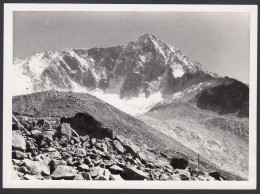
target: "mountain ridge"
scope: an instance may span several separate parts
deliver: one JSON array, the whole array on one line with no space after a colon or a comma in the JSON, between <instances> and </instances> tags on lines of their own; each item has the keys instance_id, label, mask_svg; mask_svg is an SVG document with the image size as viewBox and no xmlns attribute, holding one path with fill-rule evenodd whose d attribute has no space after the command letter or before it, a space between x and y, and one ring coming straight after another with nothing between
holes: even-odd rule
<instances>
[{"instance_id":1,"label":"mountain ridge","mask_svg":"<svg viewBox=\"0 0 260 194\"><path fill-rule=\"evenodd\" d=\"M121 98L137 96L144 92L148 96L152 93L161 90L162 84L159 88L160 83L160 79L174 79L163 74L167 71L171 71L174 78L180 77L186 73L193 73L200 70L208 75L208 71L199 64L191 61L177 49L168 45L149 32L129 42L126 46L119 46L104 48L76 49L64 49L60 51L49 51L37 53L25 59L13 59L15 73L14 77L25 78L28 88L28 93L36 91L41 91L40 87L47 90L63 88L68 89L73 89L75 84L90 90L98 88L109 92L111 88L109 84L118 79L123 83L119 92ZM134 80L136 88L128 87ZM54 74L59 75L55 79ZM87 80L82 78L87 76ZM156 83L158 86L154 86Z\"/></svg>"}]
</instances>

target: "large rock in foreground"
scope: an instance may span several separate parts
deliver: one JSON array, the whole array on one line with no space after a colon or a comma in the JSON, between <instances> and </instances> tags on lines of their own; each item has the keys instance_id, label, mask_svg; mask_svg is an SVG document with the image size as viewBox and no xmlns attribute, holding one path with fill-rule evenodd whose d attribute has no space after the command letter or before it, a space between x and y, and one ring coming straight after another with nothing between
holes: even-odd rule
<instances>
[{"instance_id":1,"label":"large rock in foreground","mask_svg":"<svg viewBox=\"0 0 260 194\"><path fill-rule=\"evenodd\" d=\"M142 180L149 179L149 174L140 170L139 170L134 167L130 167L125 169L125 173L126 177L130 180Z\"/></svg>"},{"instance_id":2,"label":"large rock in foreground","mask_svg":"<svg viewBox=\"0 0 260 194\"><path fill-rule=\"evenodd\" d=\"M171 160L171 164L173 168L178 169L186 169L188 166L188 161L182 158L174 158Z\"/></svg>"},{"instance_id":3,"label":"large rock in foreground","mask_svg":"<svg viewBox=\"0 0 260 194\"><path fill-rule=\"evenodd\" d=\"M77 169L76 171L73 167L69 166L65 166L61 165L57 167L54 171L52 175L52 178L55 179L73 179L77 174Z\"/></svg>"},{"instance_id":4,"label":"large rock in foreground","mask_svg":"<svg viewBox=\"0 0 260 194\"><path fill-rule=\"evenodd\" d=\"M17 131L12 131L12 146L13 150L25 151L26 149L26 142L23 136Z\"/></svg>"}]
</instances>

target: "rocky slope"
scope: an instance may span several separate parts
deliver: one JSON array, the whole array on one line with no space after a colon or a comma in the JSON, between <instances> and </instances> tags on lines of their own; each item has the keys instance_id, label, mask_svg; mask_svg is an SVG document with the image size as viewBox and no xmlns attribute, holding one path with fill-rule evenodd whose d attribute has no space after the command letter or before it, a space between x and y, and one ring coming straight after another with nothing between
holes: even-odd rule
<instances>
[{"instance_id":1,"label":"rocky slope","mask_svg":"<svg viewBox=\"0 0 260 194\"><path fill-rule=\"evenodd\" d=\"M140 121L87 94L82 94L67 92L60 92L53 91L13 97L13 139L12 143L13 153L14 178L25 179L64 179L87 180L198 180L216 180L233 179L240 180L241 178L221 170L206 159L201 156L200 161L199 173L196 170L196 153L156 130L149 127Z\"/></svg>"},{"instance_id":2,"label":"rocky slope","mask_svg":"<svg viewBox=\"0 0 260 194\"><path fill-rule=\"evenodd\" d=\"M248 153L249 130L248 111L248 86L236 80L228 78L220 78L192 86L181 92L176 93L172 96L155 105L151 110L144 115L138 116L138 119L142 120L148 125L156 129L210 160L212 162L221 166L221 168L227 171L241 176L247 180L248 174L248 162L249 158Z\"/></svg>"}]
</instances>

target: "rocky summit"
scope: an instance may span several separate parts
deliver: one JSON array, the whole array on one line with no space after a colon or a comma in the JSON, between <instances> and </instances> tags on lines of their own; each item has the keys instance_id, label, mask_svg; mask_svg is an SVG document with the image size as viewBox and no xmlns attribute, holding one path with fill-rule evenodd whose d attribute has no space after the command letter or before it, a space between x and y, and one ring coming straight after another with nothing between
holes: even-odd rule
<instances>
[{"instance_id":1,"label":"rocky summit","mask_svg":"<svg viewBox=\"0 0 260 194\"><path fill-rule=\"evenodd\" d=\"M110 93L118 94L122 98L128 98L137 97L141 94L145 94L147 97L156 92L160 91L164 94L170 94L183 88L188 86L192 83L198 83L199 80L208 80L213 78L209 72L197 62L193 62L178 49L169 45L162 41L155 35L147 33L131 41L126 46L118 46L107 48L75 49L65 49L61 51L48 51L35 54L25 59L13 59L13 79L19 83L24 82L24 88L17 88L13 91L16 95L21 94L50 90L93 90L98 89ZM178 78L184 77L183 76L189 77L189 85L187 81L184 87L180 82L176 88L177 81L175 85L167 84L173 82ZM193 73L197 73L196 78L189 76Z\"/></svg>"}]
</instances>

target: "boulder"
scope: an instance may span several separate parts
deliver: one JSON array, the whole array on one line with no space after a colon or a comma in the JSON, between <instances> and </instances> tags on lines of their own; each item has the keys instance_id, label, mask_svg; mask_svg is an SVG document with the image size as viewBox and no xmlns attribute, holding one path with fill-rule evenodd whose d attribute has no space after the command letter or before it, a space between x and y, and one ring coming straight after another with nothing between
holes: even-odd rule
<instances>
[{"instance_id":1,"label":"boulder","mask_svg":"<svg viewBox=\"0 0 260 194\"><path fill-rule=\"evenodd\" d=\"M110 167L109 170L113 173L123 173L124 171L124 169L116 165L114 165Z\"/></svg>"},{"instance_id":2,"label":"boulder","mask_svg":"<svg viewBox=\"0 0 260 194\"><path fill-rule=\"evenodd\" d=\"M52 142L53 141L53 137L55 133L54 131L44 131L41 135L42 139L47 142Z\"/></svg>"},{"instance_id":3,"label":"boulder","mask_svg":"<svg viewBox=\"0 0 260 194\"><path fill-rule=\"evenodd\" d=\"M99 167L93 167L89 169L89 172L92 178L93 177L96 178L94 177L99 177L103 175L104 171L104 169Z\"/></svg>"},{"instance_id":4,"label":"boulder","mask_svg":"<svg viewBox=\"0 0 260 194\"><path fill-rule=\"evenodd\" d=\"M81 142L79 137L76 137L72 136L72 139L76 142L78 143Z\"/></svg>"},{"instance_id":5,"label":"boulder","mask_svg":"<svg viewBox=\"0 0 260 194\"><path fill-rule=\"evenodd\" d=\"M57 130L57 134L60 139L64 139L68 141L70 141L72 136L72 127L71 129L70 124L66 123L62 123L58 129Z\"/></svg>"},{"instance_id":6,"label":"boulder","mask_svg":"<svg viewBox=\"0 0 260 194\"><path fill-rule=\"evenodd\" d=\"M76 171L73 167L69 166L63 166L61 165L57 167L54 171L51 176L54 179L73 179L77 174L77 169Z\"/></svg>"},{"instance_id":7,"label":"boulder","mask_svg":"<svg viewBox=\"0 0 260 194\"><path fill-rule=\"evenodd\" d=\"M119 152L119 153L124 154L125 150L125 149L122 145L118 140L114 140L113 143L115 147Z\"/></svg>"},{"instance_id":8,"label":"boulder","mask_svg":"<svg viewBox=\"0 0 260 194\"><path fill-rule=\"evenodd\" d=\"M104 169L103 175L99 176L99 180L109 180L110 178L111 173L110 172L108 169Z\"/></svg>"},{"instance_id":9,"label":"boulder","mask_svg":"<svg viewBox=\"0 0 260 194\"><path fill-rule=\"evenodd\" d=\"M22 177L26 180L37 180L37 177L35 175L31 175L27 174Z\"/></svg>"},{"instance_id":10,"label":"boulder","mask_svg":"<svg viewBox=\"0 0 260 194\"><path fill-rule=\"evenodd\" d=\"M22 160L12 159L13 166L14 165L18 165L19 166L23 165L23 161Z\"/></svg>"},{"instance_id":11,"label":"boulder","mask_svg":"<svg viewBox=\"0 0 260 194\"><path fill-rule=\"evenodd\" d=\"M189 177L188 176L184 174L180 174L179 176L182 181L188 181L189 179Z\"/></svg>"},{"instance_id":12,"label":"boulder","mask_svg":"<svg viewBox=\"0 0 260 194\"><path fill-rule=\"evenodd\" d=\"M90 141L91 145L94 145L96 142L96 138L92 138Z\"/></svg>"},{"instance_id":13,"label":"boulder","mask_svg":"<svg viewBox=\"0 0 260 194\"><path fill-rule=\"evenodd\" d=\"M12 131L12 149L15 150L23 151L23 153L26 149L26 142L24 137L17 131Z\"/></svg>"},{"instance_id":14,"label":"boulder","mask_svg":"<svg viewBox=\"0 0 260 194\"><path fill-rule=\"evenodd\" d=\"M51 158L56 159L62 159L62 158L61 154L57 151L53 151L55 152L48 152L48 154Z\"/></svg>"},{"instance_id":15,"label":"boulder","mask_svg":"<svg viewBox=\"0 0 260 194\"><path fill-rule=\"evenodd\" d=\"M82 148L81 149L77 149L76 151L76 155L79 156L83 157L86 156L86 150Z\"/></svg>"},{"instance_id":16,"label":"boulder","mask_svg":"<svg viewBox=\"0 0 260 194\"><path fill-rule=\"evenodd\" d=\"M216 179L214 180L222 181L220 180L225 180L227 179L219 174L221 173L215 172L209 172L209 176L211 176L212 177Z\"/></svg>"},{"instance_id":17,"label":"boulder","mask_svg":"<svg viewBox=\"0 0 260 194\"><path fill-rule=\"evenodd\" d=\"M73 179L74 180L84 180L83 176L80 174L76 175Z\"/></svg>"},{"instance_id":18,"label":"boulder","mask_svg":"<svg viewBox=\"0 0 260 194\"><path fill-rule=\"evenodd\" d=\"M67 152L62 152L61 155L63 160L66 160L72 156Z\"/></svg>"},{"instance_id":19,"label":"boulder","mask_svg":"<svg viewBox=\"0 0 260 194\"><path fill-rule=\"evenodd\" d=\"M125 180L119 175L116 175L112 174L111 173L109 181L110 180L121 181Z\"/></svg>"},{"instance_id":20,"label":"boulder","mask_svg":"<svg viewBox=\"0 0 260 194\"><path fill-rule=\"evenodd\" d=\"M91 146L89 142L88 141L84 141L86 142L83 142L82 147L85 148L90 148Z\"/></svg>"},{"instance_id":21,"label":"boulder","mask_svg":"<svg viewBox=\"0 0 260 194\"><path fill-rule=\"evenodd\" d=\"M47 121L43 119L41 119L37 121L36 125L43 129L47 130L51 128L51 124Z\"/></svg>"},{"instance_id":22,"label":"boulder","mask_svg":"<svg viewBox=\"0 0 260 194\"><path fill-rule=\"evenodd\" d=\"M83 171L88 171L89 170L89 166L85 164L82 164L78 166L78 170Z\"/></svg>"},{"instance_id":23,"label":"boulder","mask_svg":"<svg viewBox=\"0 0 260 194\"><path fill-rule=\"evenodd\" d=\"M96 149L94 150L96 154L103 157L107 155L103 152L99 150Z\"/></svg>"},{"instance_id":24,"label":"boulder","mask_svg":"<svg viewBox=\"0 0 260 194\"><path fill-rule=\"evenodd\" d=\"M12 158L15 159L22 159L26 158L27 155L24 153L20 151L16 150L15 149L12 153Z\"/></svg>"},{"instance_id":25,"label":"boulder","mask_svg":"<svg viewBox=\"0 0 260 194\"><path fill-rule=\"evenodd\" d=\"M87 173L82 173L82 175L85 181L86 180L92 180L91 176L89 172L85 172Z\"/></svg>"},{"instance_id":26,"label":"boulder","mask_svg":"<svg viewBox=\"0 0 260 194\"><path fill-rule=\"evenodd\" d=\"M162 180L169 180L169 176L167 174L163 174L161 175L160 175L159 179Z\"/></svg>"},{"instance_id":27,"label":"boulder","mask_svg":"<svg viewBox=\"0 0 260 194\"><path fill-rule=\"evenodd\" d=\"M53 173L56 168L60 165L61 165L62 161L60 160L52 159L49 163L50 168L50 172Z\"/></svg>"},{"instance_id":28,"label":"boulder","mask_svg":"<svg viewBox=\"0 0 260 194\"><path fill-rule=\"evenodd\" d=\"M174 158L171 160L171 164L173 168L178 169L186 169L188 166L188 161L186 159L182 158Z\"/></svg>"},{"instance_id":29,"label":"boulder","mask_svg":"<svg viewBox=\"0 0 260 194\"><path fill-rule=\"evenodd\" d=\"M49 152L53 152L57 151L57 149L52 147L49 147L44 151Z\"/></svg>"},{"instance_id":30,"label":"boulder","mask_svg":"<svg viewBox=\"0 0 260 194\"><path fill-rule=\"evenodd\" d=\"M42 131L35 129L36 130L32 130L31 133L32 137L36 139L38 139L42 133Z\"/></svg>"},{"instance_id":31,"label":"boulder","mask_svg":"<svg viewBox=\"0 0 260 194\"><path fill-rule=\"evenodd\" d=\"M38 144L40 148L46 148L48 146L46 141L42 140L40 140L39 144Z\"/></svg>"},{"instance_id":32,"label":"boulder","mask_svg":"<svg viewBox=\"0 0 260 194\"><path fill-rule=\"evenodd\" d=\"M89 140L89 136L87 135L83 136L80 136L81 141L84 142Z\"/></svg>"},{"instance_id":33,"label":"boulder","mask_svg":"<svg viewBox=\"0 0 260 194\"><path fill-rule=\"evenodd\" d=\"M37 150L37 148L35 144L29 141L26 141L26 147L29 152L33 152L33 151Z\"/></svg>"},{"instance_id":34,"label":"boulder","mask_svg":"<svg viewBox=\"0 0 260 194\"><path fill-rule=\"evenodd\" d=\"M84 163L88 165L88 163L89 165L92 161L90 157L85 157L84 159Z\"/></svg>"},{"instance_id":35,"label":"boulder","mask_svg":"<svg viewBox=\"0 0 260 194\"><path fill-rule=\"evenodd\" d=\"M50 165L49 164L52 159L48 153L43 153L45 154L40 154L35 156L34 159L34 160L39 161L43 161L46 165Z\"/></svg>"},{"instance_id":36,"label":"boulder","mask_svg":"<svg viewBox=\"0 0 260 194\"><path fill-rule=\"evenodd\" d=\"M127 178L129 180L140 180L149 179L149 173L144 172L135 168L136 167L127 167L125 170L124 174Z\"/></svg>"},{"instance_id":37,"label":"boulder","mask_svg":"<svg viewBox=\"0 0 260 194\"><path fill-rule=\"evenodd\" d=\"M50 174L50 169L48 165L47 165L42 161L34 161L27 159L24 160L24 166L29 170L31 174L35 174L36 175L41 174L49 176Z\"/></svg>"},{"instance_id":38,"label":"boulder","mask_svg":"<svg viewBox=\"0 0 260 194\"><path fill-rule=\"evenodd\" d=\"M145 162L150 160L147 159L147 157L144 152L138 152L136 156L137 158L141 160L141 161L145 163Z\"/></svg>"}]
</instances>

